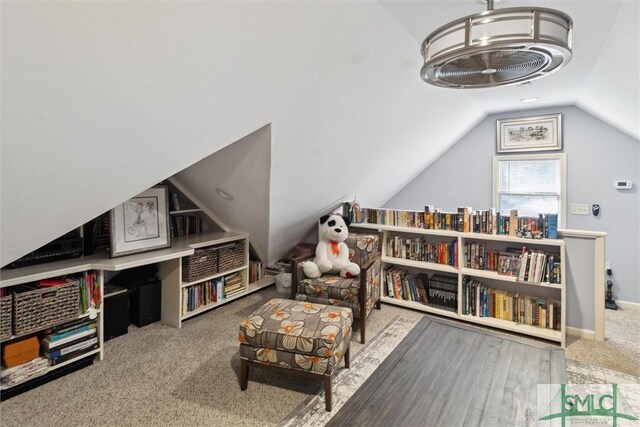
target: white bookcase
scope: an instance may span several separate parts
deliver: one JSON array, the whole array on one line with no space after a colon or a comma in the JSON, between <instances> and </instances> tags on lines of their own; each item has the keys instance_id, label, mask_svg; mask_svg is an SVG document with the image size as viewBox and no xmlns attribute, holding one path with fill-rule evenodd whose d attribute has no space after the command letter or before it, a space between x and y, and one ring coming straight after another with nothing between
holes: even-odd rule
<instances>
[{"instance_id":1,"label":"white bookcase","mask_svg":"<svg viewBox=\"0 0 640 427\"><path fill-rule=\"evenodd\" d=\"M350 228L373 229L382 233L381 245L383 269L389 266L397 266L415 274L426 273L430 278L435 272L457 277L458 302L456 311L450 311L421 303L388 296L386 278L384 274L381 283L381 293L383 302L482 325L553 341L565 347L566 323L566 266L564 241L559 239L526 239L509 236L403 227L361 223L353 223ZM494 289L503 290L533 297L543 297L560 302L560 330L549 329L500 319L463 314L462 306L463 284L465 277L471 277ZM559 254L561 265L560 283L532 282L519 280L515 277L499 274L495 271L467 268L464 249L468 242L482 243L493 250L503 251L509 248L523 248ZM408 238L422 238L431 242L457 242L458 252L457 262L453 266L443 264L400 258L387 253L388 241L397 236Z\"/></svg>"},{"instance_id":2,"label":"white bookcase","mask_svg":"<svg viewBox=\"0 0 640 427\"><path fill-rule=\"evenodd\" d=\"M194 249L209 248L236 242L244 241L244 263L239 267L213 274L194 281L188 282L183 282L182 265L184 256L188 256L192 253L159 264L159 274L162 281L162 319L164 323L179 328L185 320L246 295L259 290L274 283L274 278L270 275L252 283L248 283L249 273L249 243L248 234L228 231L229 232L215 232L183 237L180 241ZM186 311L183 289L229 275L238 272L242 280L242 286L244 290L230 297L222 299L203 305L192 311Z\"/></svg>"},{"instance_id":3,"label":"white bookcase","mask_svg":"<svg viewBox=\"0 0 640 427\"><path fill-rule=\"evenodd\" d=\"M14 335L3 340L3 344L28 336L33 335L48 328L64 324L77 319L89 319L90 315L96 320L97 330L98 348L92 350L53 366L49 366L43 375L83 359L98 356L101 361L104 356L103 322L102 297L104 293L104 276L102 271L93 269L92 264L85 259L74 259L54 262L11 270L2 270L2 278L0 282L0 288L7 288L10 292L12 287L48 279L56 279L70 275L78 275L95 270L100 290L100 303L98 308L92 309L87 313L81 313L78 305L78 314L76 318L69 319L52 324L48 324L41 328L18 335ZM0 390L9 390L21 384L14 386L0 385Z\"/></svg>"}]
</instances>

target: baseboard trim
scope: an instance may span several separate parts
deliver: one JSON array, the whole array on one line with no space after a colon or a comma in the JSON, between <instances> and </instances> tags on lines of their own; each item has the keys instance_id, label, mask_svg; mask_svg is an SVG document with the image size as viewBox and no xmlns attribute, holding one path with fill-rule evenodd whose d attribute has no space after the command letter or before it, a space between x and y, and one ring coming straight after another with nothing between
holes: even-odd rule
<instances>
[{"instance_id":1,"label":"baseboard trim","mask_svg":"<svg viewBox=\"0 0 640 427\"><path fill-rule=\"evenodd\" d=\"M567 327L566 329L566 333L570 335L579 337L580 338L591 340L595 340L595 332L591 330L582 329L573 327Z\"/></svg>"},{"instance_id":2,"label":"baseboard trim","mask_svg":"<svg viewBox=\"0 0 640 427\"><path fill-rule=\"evenodd\" d=\"M621 308L627 310L631 310L640 311L640 303L631 302L627 301L616 300L616 304Z\"/></svg>"}]
</instances>

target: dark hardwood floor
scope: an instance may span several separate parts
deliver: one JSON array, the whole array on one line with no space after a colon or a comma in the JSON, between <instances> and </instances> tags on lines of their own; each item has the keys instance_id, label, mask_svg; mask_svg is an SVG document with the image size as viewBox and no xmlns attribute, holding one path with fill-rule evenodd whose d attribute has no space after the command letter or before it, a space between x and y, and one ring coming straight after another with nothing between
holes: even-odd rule
<instances>
[{"instance_id":1,"label":"dark hardwood floor","mask_svg":"<svg viewBox=\"0 0 640 427\"><path fill-rule=\"evenodd\" d=\"M505 336L453 322L425 317L416 326L331 420L327 426L510 426L536 425L537 384L566 383L565 353L559 347Z\"/></svg>"}]
</instances>

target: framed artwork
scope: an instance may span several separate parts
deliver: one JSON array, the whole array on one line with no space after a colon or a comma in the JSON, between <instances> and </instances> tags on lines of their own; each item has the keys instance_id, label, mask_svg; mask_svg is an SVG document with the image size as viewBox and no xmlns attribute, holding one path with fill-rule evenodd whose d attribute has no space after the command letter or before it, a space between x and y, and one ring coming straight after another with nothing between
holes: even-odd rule
<instances>
[{"instance_id":1,"label":"framed artwork","mask_svg":"<svg viewBox=\"0 0 640 427\"><path fill-rule=\"evenodd\" d=\"M155 186L128 200L110 211L110 257L115 257L164 248L171 246L169 227L168 186Z\"/></svg>"},{"instance_id":2,"label":"framed artwork","mask_svg":"<svg viewBox=\"0 0 640 427\"><path fill-rule=\"evenodd\" d=\"M497 153L556 150L562 150L561 127L561 113L548 115L497 120Z\"/></svg>"}]
</instances>

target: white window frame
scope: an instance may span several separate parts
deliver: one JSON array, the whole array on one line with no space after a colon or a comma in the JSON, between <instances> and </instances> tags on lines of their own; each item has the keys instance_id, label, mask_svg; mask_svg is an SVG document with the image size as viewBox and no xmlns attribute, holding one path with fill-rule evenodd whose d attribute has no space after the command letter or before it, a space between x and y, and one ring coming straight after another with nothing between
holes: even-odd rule
<instances>
[{"instance_id":1,"label":"white window frame","mask_svg":"<svg viewBox=\"0 0 640 427\"><path fill-rule=\"evenodd\" d=\"M558 219L558 228L565 228L566 198L566 154L560 153L558 154L536 154L514 155L497 155L493 156L492 191L492 205L499 209L499 169L498 165L501 160L507 161L518 160L560 160L560 193Z\"/></svg>"}]
</instances>

